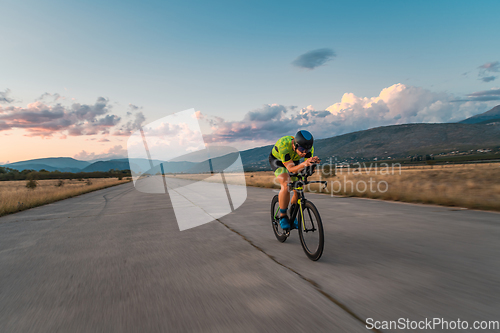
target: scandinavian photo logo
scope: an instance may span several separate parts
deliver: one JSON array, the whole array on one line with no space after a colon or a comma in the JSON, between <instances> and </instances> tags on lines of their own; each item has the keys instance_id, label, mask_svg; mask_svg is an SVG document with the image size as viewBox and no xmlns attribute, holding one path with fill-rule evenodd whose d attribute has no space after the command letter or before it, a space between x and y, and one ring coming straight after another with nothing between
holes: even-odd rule
<instances>
[{"instance_id":1,"label":"scandinavian photo logo","mask_svg":"<svg viewBox=\"0 0 500 333\"><path fill-rule=\"evenodd\" d=\"M194 109L188 109L162 118L145 125L139 130L133 133L128 140L127 145L128 157L134 185L137 190L144 193L157 194L168 194L170 198L178 225L181 231L207 223L231 213L245 202L247 195L246 185L243 167L239 151L232 147L206 144Z\"/></svg>"}]
</instances>

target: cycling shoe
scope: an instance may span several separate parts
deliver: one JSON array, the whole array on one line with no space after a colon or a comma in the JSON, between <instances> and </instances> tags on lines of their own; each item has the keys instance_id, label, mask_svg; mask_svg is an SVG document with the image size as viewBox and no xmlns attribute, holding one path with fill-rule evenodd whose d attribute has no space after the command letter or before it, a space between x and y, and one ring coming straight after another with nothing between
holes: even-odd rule
<instances>
[{"instance_id":1,"label":"cycling shoe","mask_svg":"<svg viewBox=\"0 0 500 333\"><path fill-rule=\"evenodd\" d=\"M290 229L290 224L287 216L284 216L280 218L280 225L283 230Z\"/></svg>"}]
</instances>

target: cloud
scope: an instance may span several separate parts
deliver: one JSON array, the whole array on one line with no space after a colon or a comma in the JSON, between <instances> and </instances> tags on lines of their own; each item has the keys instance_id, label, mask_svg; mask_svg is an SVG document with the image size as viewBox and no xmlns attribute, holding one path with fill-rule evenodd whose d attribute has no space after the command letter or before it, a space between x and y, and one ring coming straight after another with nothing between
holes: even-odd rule
<instances>
[{"instance_id":1,"label":"cloud","mask_svg":"<svg viewBox=\"0 0 500 333\"><path fill-rule=\"evenodd\" d=\"M484 82L489 82L493 81L498 77L493 75L488 75L492 73L500 72L500 62L498 61L494 61L496 62L492 62L486 63L478 67L479 71L478 75L480 80Z\"/></svg>"},{"instance_id":2,"label":"cloud","mask_svg":"<svg viewBox=\"0 0 500 333\"><path fill-rule=\"evenodd\" d=\"M491 88L493 89L483 91L475 92L467 95L467 98L459 99L453 101L458 102L480 101L484 102L500 100L500 89L498 88Z\"/></svg>"},{"instance_id":3,"label":"cloud","mask_svg":"<svg viewBox=\"0 0 500 333\"><path fill-rule=\"evenodd\" d=\"M205 116L201 113L202 112L198 110L198 111L195 112L193 116L193 118L197 119L201 119Z\"/></svg>"},{"instance_id":4,"label":"cloud","mask_svg":"<svg viewBox=\"0 0 500 333\"><path fill-rule=\"evenodd\" d=\"M265 105L260 109L255 110L251 111L246 114L245 119L252 121L269 121L273 119L277 119L287 112L286 106L275 104L271 104L269 105Z\"/></svg>"},{"instance_id":5,"label":"cloud","mask_svg":"<svg viewBox=\"0 0 500 333\"><path fill-rule=\"evenodd\" d=\"M293 123L294 116L286 117L285 115L288 111L285 105L274 104L270 104L261 106L261 108L250 111L245 115L243 121L238 121L226 122L223 118L217 117L212 118L204 117L201 119L209 123L213 132L204 136L205 141L209 143L224 143L236 141L250 141L255 143L268 140L269 138L282 133L287 133L297 127L297 123Z\"/></svg>"},{"instance_id":6,"label":"cloud","mask_svg":"<svg viewBox=\"0 0 500 333\"><path fill-rule=\"evenodd\" d=\"M485 76L487 77L483 77L479 79L482 80L484 82L489 82L493 81L498 77L494 76Z\"/></svg>"},{"instance_id":7,"label":"cloud","mask_svg":"<svg viewBox=\"0 0 500 333\"><path fill-rule=\"evenodd\" d=\"M136 111L140 109L142 109L142 107L137 106L133 104L129 103L128 107L129 105L129 107L132 111Z\"/></svg>"},{"instance_id":8,"label":"cloud","mask_svg":"<svg viewBox=\"0 0 500 333\"><path fill-rule=\"evenodd\" d=\"M129 103L128 105L129 111L127 111L126 115L129 116L130 116L134 113L132 112L137 112L137 111L142 109L142 107L137 106L133 104Z\"/></svg>"},{"instance_id":9,"label":"cloud","mask_svg":"<svg viewBox=\"0 0 500 333\"><path fill-rule=\"evenodd\" d=\"M120 145L114 145L116 146L110 148L106 151L102 153L98 154L94 153L95 152L89 153L84 150L83 150L79 153L72 157L78 160L90 160L103 159L101 160L111 159L126 158L127 156L127 150L125 149Z\"/></svg>"},{"instance_id":10,"label":"cloud","mask_svg":"<svg viewBox=\"0 0 500 333\"><path fill-rule=\"evenodd\" d=\"M207 116L203 119L211 125L212 133L204 136L207 142L232 144L249 146L248 141L255 143L268 144L285 135L292 135L300 129L306 129L312 132L316 138L323 138L381 126L409 123L431 123L456 122L478 113L488 110L493 105L479 101L464 101L458 104L455 96L445 93L437 93L421 88L399 83L383 89L376 97L359 97L352 93L345 93L340 102L332 104L325 110L317 110L311 105L296 111L281 105L272 104L249 112L245 115L242 121L225 121L220 118L211 121Z\"/></svg>"},{"instance_id":11,"label":"cloud","mask_svg":"<svg viewBox=\"0 0 500 333\"><path fill-rule=\"evenodd\" d=\"M327 62L331 60L336 56L335 52L331 49L327 48L322 49L314 50L301 55L292 62L292 66L293 65L297 67L309 69L311 70L315 68L323 65Z\"/></svg>"},{"instance_id":12,"label":"cloud","mask_svg":"<svg viewBox=\"0 0 500 333\"><path fill-rule=\"evenodd\" d=\"M9 104L15 101L7 96L10 94L10 89L6 89L4 92L0 91L0 103Z\"/></svg>"},{"instance_id":13,"label":"cloud","mask_svg":"<svg viewBox=\"0 0 500 333\"><path fill-rule=\"evenodd\" d=\"M85 104L75 103L71 106L72 113L76 115L79 120L84 120L91 121L98 116L103 115L107 112L110 107L108 104L108 100L102 97L99 97L94 105L89 105Z\"/></svg>"},{"instance_id":14,"label":"cloud","mask_svg":"<svg viewBox=\"0 0 500 333\"><path fill-rule=\"evenodd\" d=\"M34 101L45 101L54 102L58 100L63 100L66 98L57 93L51 94L47 92L46 92L43 94Z\"/></svg>"},{"instance_id":15,"label":"cloud","mask_svg":"<svg viewBox=\"0 0 500 333\"><path fill-rule=\"evenodd\" d=\"M17 128L26 130L28 136L36 136L49 137L54 134L66 131L68 135L74 136L81 135L93 135L101 133L106 133L110 127L116 126L121 118L115 115L107 114L110 108L108 100L100 96L94 105L75 103L68 107L60 104L52 105L48 105L40 101L28 104L27 107L0 107L0 130L8 130Z\"/></svg>"},{"instance_id":16,"label":"cloud","mask_svg":"<svg viewBox=\"0 0 500 333\"><path fill-rule=\"evenodd\" d=\"M143 113L142 112L138 112L134 115L134 119L129 121L116 130L113 134L113 135L124 136L128 136L132 134L135 130L139 130L146 119Z\"/></svg>"},{"instance_id":17,"label":"cloud","mask_svg":"<svg viewBox=\"0 0 500 333\"><path fill-rule=\"evenodd\" d=\"M492 88L492 89L484 91L475 92L468 95L470 97L490 96L500 96L500 88Z\"/></svg>"},{"instance_id":18,"label":"cloud","mask_svg":"<svg viewBox=\"0 0 500 333\"><path fill-rule=\"evenodd\" d=\"M494 61L496 62L492 62L481 65L479 68L485 71L492 72L500 72L500 62L498 61Z\"/></svg>"},{"instance_id":19,"label":"cloud","mask_svg":"<svg viewBox=\"0 0 500 333\"><path fill-rule=\"evenodd\" d=\"M466 118L475 109L468 105L453 103L454 96L446 93L436 93L419 87L409 86L399 83L382 90L377 97L358 97L351 93L345 93L340 102L334 104L326 109L333 114L328 119L338 132L345 133L368 128L397 124L410 123L431 123L454 122Z\"/></svg>"}]
</instances>

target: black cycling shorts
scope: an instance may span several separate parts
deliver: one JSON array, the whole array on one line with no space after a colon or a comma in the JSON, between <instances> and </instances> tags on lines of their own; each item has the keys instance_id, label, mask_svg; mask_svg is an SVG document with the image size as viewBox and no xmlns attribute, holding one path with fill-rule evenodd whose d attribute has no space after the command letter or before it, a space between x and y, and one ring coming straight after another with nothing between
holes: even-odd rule
<instances>
[{"instance_id":1,"label":"black cycling shorts","mask_svg":"<svg viewBox=\"0 0 500 333\"><path fill-rule=\"evenodd\" d=\"M285 172L288 173L288 171L282 161L273 156L271 152L269 156L269 161L272 171L276 173L274 174L277 176L280 174ZM300 161L293 161L295 165L296 165L300 164ZM280 168L284 168L284 170L282 169L279 170L278 174L275 172Z\"/></svg>"}]
</instances>

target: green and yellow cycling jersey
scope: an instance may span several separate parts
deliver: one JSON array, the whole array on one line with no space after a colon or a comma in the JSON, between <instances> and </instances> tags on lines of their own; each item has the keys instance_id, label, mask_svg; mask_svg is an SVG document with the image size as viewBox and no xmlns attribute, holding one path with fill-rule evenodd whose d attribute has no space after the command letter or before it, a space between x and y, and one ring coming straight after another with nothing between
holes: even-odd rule
<instances>
[{"instance_id":1,"label":"green and yellow cycling jersey","mask_svg":"<svg viewBox=\"0 0 500 333\"><path fill-rule=\"evenodd\" d=\"M301 159L301 156L296 153L293 148L292 144L293 136L284 136L277 141L272 150L272 155L283 163L286 163L290 161L297 161ZM313 146L304 158L307 159L313 156L314 150Z\"/></svg>"}]
</instances>

